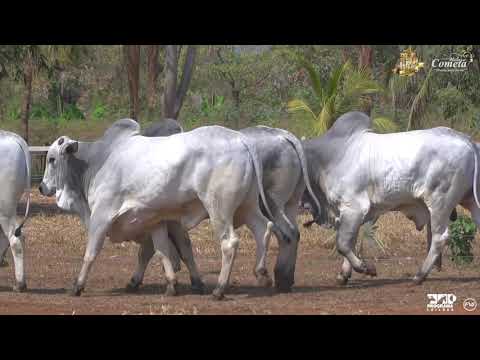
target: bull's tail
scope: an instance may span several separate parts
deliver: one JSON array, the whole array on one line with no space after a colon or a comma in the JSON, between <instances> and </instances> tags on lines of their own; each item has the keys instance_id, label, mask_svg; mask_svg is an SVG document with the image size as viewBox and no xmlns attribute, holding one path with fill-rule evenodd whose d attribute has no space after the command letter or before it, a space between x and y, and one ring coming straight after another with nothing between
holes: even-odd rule
<instances>
[{"instance_id":1,"label":"bull's tail","mask_svg":"<svg viewBox=\"0 0 480 360\"><path fill-rule=\"evenodd\" d=\"M270 219L273 219L273 216L266 199L263 186L263 168L262 163L259 159L258 154L254 145L250 143L250 140L246 136L242 135L242 141L246 147L251 157L256 175L260 196L264 205L266 211Z\"/></svg>"},{"instance_id":2,"label":"bull's tail","mask_svg":"<svg viewBox=\"0 0 480 360\"><path fill-rule=\"evenodd\" d=\"M479 151L476 145L470 141L471 146L473 147L474 153L474 157L475 161L474 170L473 189L474 198L478 208L480 208L480 203L479 201L477 192L478 192L477 184L478 180L478 173Z\"/></svg>"},{"instance_id":3,"label":"bull's tail","mask_svg":"<svg viewBox=\"0 0 480 360\"><path fill-rule=\"evenodd\" d=\"M283 135L286 140L291 143L297 154L299 158L301 165L305 183L308 191L310 195L314 201L318 211L317 217L314 222L320 217L321 213L321 208L320 203L315 194L311 186L310 179L308 171L308 166L305 154L301 142L294 135L287 131L282 129L278 129Z\"/></svg>"},{"instance_id":4,"label":"bull's tail","mask_svg":"<svg viewBox=\"0 0 480 360\"><path fill-rule=\"evenodd\" d=\"M21 231L28 217L30 208L30 203L31 181L31 158L29 149L27 144L21 137L16 137L17 142L23 151L26 163L27 177L27 182L25 191L27 196L27 200L25 213L24 217L22 221L15 231L15 236L21 236Z\"/></svg>"}]
</instances>

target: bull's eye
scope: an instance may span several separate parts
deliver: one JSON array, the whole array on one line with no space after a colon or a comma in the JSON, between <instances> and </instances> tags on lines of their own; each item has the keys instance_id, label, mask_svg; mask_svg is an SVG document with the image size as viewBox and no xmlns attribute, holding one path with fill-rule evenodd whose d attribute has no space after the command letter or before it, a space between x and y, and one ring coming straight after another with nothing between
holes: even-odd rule
<instances>
[{"instance_id":1,"label":"bull's eye","mask_svg":"<svg viewBox=\"0 0 480 360\"><path fill-rule=\"evenodd\" d=\"M54 163L55 159L54 157L50 157L48 160L49 163L52 164Z\"/></svg>"}]
</instances>

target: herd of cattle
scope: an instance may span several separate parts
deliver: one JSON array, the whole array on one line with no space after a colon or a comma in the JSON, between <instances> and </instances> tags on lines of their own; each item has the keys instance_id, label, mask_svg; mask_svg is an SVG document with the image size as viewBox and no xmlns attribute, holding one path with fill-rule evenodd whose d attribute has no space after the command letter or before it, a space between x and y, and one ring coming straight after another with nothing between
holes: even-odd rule
<instances>
[{"instance_id":1,"label":"herd of cattle","mask_svg":"<svg viewBox=\"0 0 480 360\"><path fill-rule=\"evenodd\" d=\"M338 118L326 134L303 142L286 130L259 126L236 131L219 126L205 126L186 132L173 120L161 121L142 132L138 123L130 119L117 120L96 142L80 142L63 135L49 147L44 175L38 191L45 196L56 196L57 207L79 215L87 230L88 240L82 267L73 287L73 295L80 295L85 286L89 272L107 237L113 242L134 241L140 244L137 267L127 287L131 292L139 288L150 260L155 253L160 255L167 280L166 295L175 295L177 290L176 274L182 260L190 273L192 292L204 293L204 286L194 258L188 231L209 218L214 236L220 243L222 256L221 271L213 295L215 299L222 299L227 288L239 241L234 229L246 224L256 240L256 262L254 273L260 286L272 286L266 263L271 234L278 239L279 251L274 270L274 283L279 291L289 292L293 286L300 234L296 220L300 204L311 211L314 219L309 223L337 229L337 249L344 258L337 280L344 285L352 275L352 267L356 272L376 276L375 266L361 259L353 252L360 225L368 221L373 222L388 211L402 211L420 230L427 225L428 255L412 281L421 284L435 264L440 265L442 251L448 239L448 226L458 204L469 210L476 224L480 226L480 205L477 193L479 150L468 136L445 127L391 134L378 134L371 131L371 119L361 112L349 112ZM30 156L27 144L16 134L0 130L0 262L10 246L13 256L17 291L26 290L23 253L24 239L21 231L29 212L29 195L24 220L17 225L16 208L25 191L30 192Z\"/></svg>"}]
</instances>

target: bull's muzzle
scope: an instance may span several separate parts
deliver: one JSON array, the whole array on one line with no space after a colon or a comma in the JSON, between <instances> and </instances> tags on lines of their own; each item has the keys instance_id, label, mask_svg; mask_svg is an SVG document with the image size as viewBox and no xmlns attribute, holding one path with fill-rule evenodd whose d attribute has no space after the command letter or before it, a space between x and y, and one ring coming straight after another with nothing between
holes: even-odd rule
<instances>
[{"instance_id":1,"label":"bull's muzzle","mask_svg":"<svg viewBox=\"0 0 480 360\"><path fill-rule=\"evenodd\" d=\"M50 189L46 186L44 182L42 181L40 184L39 188L38 188L41 195L49 197L49 196L53 196L55 193L55 189Z\"/></svg>"}]
</instances>

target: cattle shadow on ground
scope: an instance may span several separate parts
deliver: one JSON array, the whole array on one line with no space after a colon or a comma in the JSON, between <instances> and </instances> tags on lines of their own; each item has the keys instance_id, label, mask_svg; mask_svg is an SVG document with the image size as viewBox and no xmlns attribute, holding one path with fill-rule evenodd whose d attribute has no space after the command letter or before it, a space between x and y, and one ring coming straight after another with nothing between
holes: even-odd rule
<instances>
[{"instance_id":1,"label":"cattle shadow on ground","mask_svg":"<svg viewBox=\"0 0 480 360\"><path fill-rule=\"evenodd\" d=\"M226 297L226 301L235 299L229 299L229 295L233 296L244 295L246 299L270 297L292 294L319 293L330 291L357 291L363 289L375 288L384 286L405 285L411 285L412 289L422 289L422 285L413 285L411 278L403 278L391 279L354 280L344 286L335 284L329 285L305 286L294 286L291 293L280 293L274 288L264 288L253 285L233 285L227 290ZM140 296L163 296L166 289L166 283L151 283L143 285L135 292L127 292L126 287L120 287L90 292L84 295L95 297ZM196 294L193 292L189 283L179 283L177 288L178 292L177 296L171 297L171 299L180 298L184 296L198 295L203 297L211 295L216 285L205 283L205 291L203 295ZM25 293L39 295L69 295L69 289L63 288L28 288ZM450 282L457 283L480 282L480 277L467 277L463 278L451 277L435 278L426 280L424 284L433 283L441 283ZM12 286L0 286L0 293L5 292L12 292Z\"/></svg>"},{"instance_id":2,"label":"cattle shadow on ground","mask_svg":"<svg viewBox=\"0 0 480 360\"><path fill-rule=\"evenodd\" d=\"M325 291L356 291L366 289L388 286L401 285L403 284L414 289L421 289L425 286L432 283L445 283L449 282L458 283L480 282L480 277L467 277L463 278L459 277L447 277L443 278L434 278L428 279L421 285L414 285L412 278L381 279L353 280L348 285L340 285L334 284L334 280L331 281L333 285L307 286L294 286L293 293L311 293Z\"/></svg>"},{"instance_id":3,"label":"cattle shadow on ground","mask_svg":"<svg viewBox=\"0 0 480 360\"><path fill-rule=\"evenodd\" d=\"M48 295L59 295L66 294L68 293L68 289L62 288L28 288L21 294ZM0 285L0 293L14 293L12 286L8 286Z\"/></svg>"}]
</instances>

